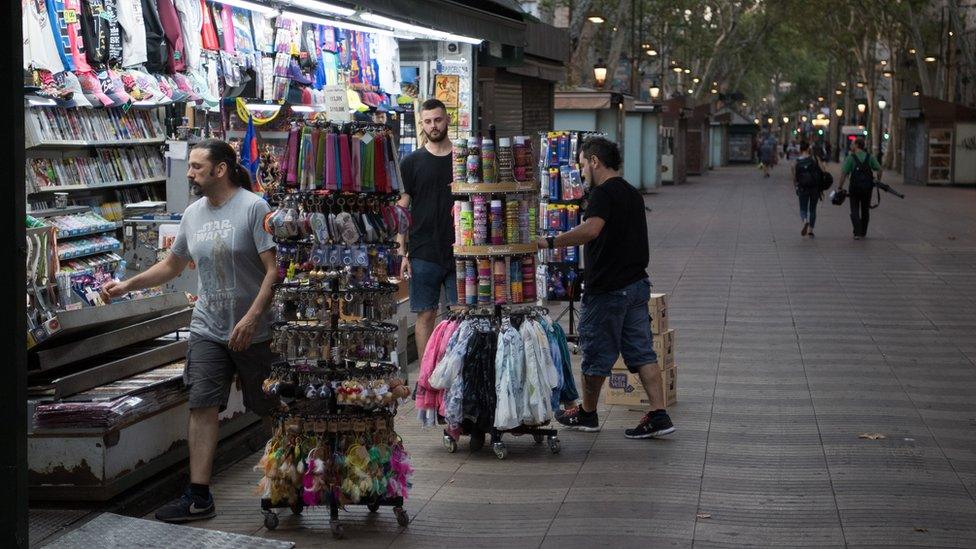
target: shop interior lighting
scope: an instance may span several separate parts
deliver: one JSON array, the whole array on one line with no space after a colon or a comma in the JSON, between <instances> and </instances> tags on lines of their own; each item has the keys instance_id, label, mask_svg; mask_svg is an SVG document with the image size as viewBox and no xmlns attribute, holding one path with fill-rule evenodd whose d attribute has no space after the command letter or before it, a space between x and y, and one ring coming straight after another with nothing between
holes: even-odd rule
<instances>
[{"instance_id":1,"label":"shop interior lighting","mask_svg":"<svg viewBox=\"0 0 976 549\"><path fill-rule=\"evenodd\" d=\"M934 63L937 59L936 57L932 56L926 56L924 59L925 62L930 63Z\"/></svg>"},{"instance_id":2,"label":"shop interior lighting","mask_svg":"<svg viewBox=\"0 0 976 549\"><path fill-rule=\"evenodd\" d=\"M326 110L326 106L322 105L292 105L290 107L291 111L298 113L304 113L323 112Z\"/></svg>"},{"instance_id":3,"label":"shop interior lighting","mask_svg":"<svg viewBox=\"0 0 976 549\"><path fill-rule=\"evenodd\" d=\"M342 21L312 16L306 14L285 10L281 14L286 17L296 19L304 22L329 26L355 31L366 32L390 36L395 36L395 32L388 30L349 23ZM397 36L397 38L413 38L411 37Z\"/></svg>"},{"instance_id":4,"label":"shop interior lighting","mask_svg":"<svg viewBox=\"0 0 976 549\"><path fill-rule=\"evenodd\" d=\"M53 99L49 98L37 97L29 97L28 102L29 106L33 107L40 106L46 106L48 107L53 106L57 106L57 102Z\"/></svg>"},{"instance_id":5,"label":"shop interior lighting","mask_svg":"<svg viewBox=\"0 0 976 549\"><path fill-rule=\"evenodd\" d=\"M355 16L356 10L322 2L315 0L277 0L292 7L305 9L316 12L325 13L346 17Z\"/></svg>"},{"instance_id":6,"label":"shop interior lighting","mask_svg":"<svg viewBox=\"0 0 976 549\"><path fill-rule=\"evenodd\" d=\"M360 13L359 17L365 21L378 25L384 26L416 34L422 37L445 41L454 41L477 45L483 43L482 39L453 34L423 27L371 13Z\"/></svg>"},{"instance_id":7,"label":"shop interior lighting","mask_svg":"<svg viewBox=\"0 0 976 549\"><path fill-rule=\"evenodd\" d=\"M219 0L220 4L241 8L267 15L276 14L279 10L275 7L245 0Z\"/></svg>"},{"instance_id":8,"label":"shop interior lighting","mask_svg":"<svg viewBox=\"0 0 976 549\"><path fill-rule=\"evenodd\" d=\"M281 105L272 103L246 103L245 106L248 111L257 112L276 112L281 109Z\"/></svg>"}]
</instances>

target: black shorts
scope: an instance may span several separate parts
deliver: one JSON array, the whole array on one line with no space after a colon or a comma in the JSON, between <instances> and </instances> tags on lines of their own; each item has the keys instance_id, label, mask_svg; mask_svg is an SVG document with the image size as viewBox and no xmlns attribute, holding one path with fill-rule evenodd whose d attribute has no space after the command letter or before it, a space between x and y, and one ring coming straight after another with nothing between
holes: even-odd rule
<instances>
[{"instance_id":1,"label":"black shorts","mask_svg":"<svg viewBox=\"0 0 976 549\"><path fill-rule=\"evenodd\" d=\"M234 374L238 374L243 392L243 400L247 409L261 416L268 416L278 408L278 399L265 394L262 389L263 382L270 375L271 365L277 357L270 347L270 341L254 343L247 349L239 352L230 350L227 344L210 340L191 333L189 340L184 377L184 382L188 386L190 394L189 401L190 409L216 407L221 411L225 410L228 402Z\"/></svg>"}]
</instances>

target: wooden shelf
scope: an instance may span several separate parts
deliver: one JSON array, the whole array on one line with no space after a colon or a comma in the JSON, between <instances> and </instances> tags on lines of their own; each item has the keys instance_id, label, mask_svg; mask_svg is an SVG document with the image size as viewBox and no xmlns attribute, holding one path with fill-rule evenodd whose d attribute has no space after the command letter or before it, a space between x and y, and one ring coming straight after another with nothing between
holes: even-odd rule
<instances>
[{"instance_id":1,"label":"wooden shelf","mask_svg":"<svg viewBox=\"0 0 976 549\"><path fill-rule=\"evenodd\" d=\"M534 243L528 244L498 245L454 246L454 254L457 256L474 257L495 256L524 255L532 254L539 251L538 246Z\"/></svg>"},{"instance_id":2,"label":"wooden shelf","mask_svg":"<svg viewBox=\"0 0 976 549\"><path fill-rule=\"evenodd\" d=\"M533 193L538 191L538 184L535 182L512 182L510 183L479 183L475 184L461 183L452 183L451 188L453 194L480 194L503 193Z\"/></svg>"}]
</instances>

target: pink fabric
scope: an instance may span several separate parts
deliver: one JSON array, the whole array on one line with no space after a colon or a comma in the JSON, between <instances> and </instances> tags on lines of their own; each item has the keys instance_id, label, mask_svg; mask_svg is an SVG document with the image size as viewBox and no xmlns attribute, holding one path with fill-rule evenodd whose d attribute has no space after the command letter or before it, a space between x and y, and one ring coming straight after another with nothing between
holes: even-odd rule
<instances>
[{"instance_id":1,"label":"pink fabric","mask_svg":"<svg viewBox=\"0 0 976 549\"><path fill-rule=\"evenodd\" d=\"M222 20L223 42L223 50L229 53L235 53L235 32L233 22L233 18L232 7L225 5L221 11Z\"/></svg>"},{"instance_id":2,"label":"pink fabric","mask_svg":"<svg viewBox=\"0 0 976 549\"><path fill-rule=\"evenodd\" d=\"M437 410L441 416L445 416L444 391L433 388L429 384L429 378L436 365L445 354L451 337L458 327L458 323L453 321L445 321L438 324L431 335L425 350L418 379L418 385L423 391L418 391L416 405L418 409Z\"/></svg>"}]
</instances>

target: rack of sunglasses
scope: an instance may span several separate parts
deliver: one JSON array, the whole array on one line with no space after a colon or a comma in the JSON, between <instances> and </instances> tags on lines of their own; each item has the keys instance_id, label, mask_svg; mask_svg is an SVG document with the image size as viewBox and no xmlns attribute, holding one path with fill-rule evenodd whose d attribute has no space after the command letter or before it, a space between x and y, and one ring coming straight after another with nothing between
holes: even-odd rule
<instances>
[{"instance_id":1,"label":"rack of sunglasses","mask_svg":"<svg viewBox=\"0 0 976 549\"><path fill-rule=\"evenodd\" d=\"M391 322L397 311L396 293L401 261L396 238L410 229L410 212L396 204L399 188L398 163L385 129L366 124L334 124L293 120L288 144L281 162L281 179L268 197L274 209L264 219L264 229L275 237L280 282L275 285L272 306L272 348L280 357L262 386L267 394L281 397L285 403L278 417L278 428L261 461L265 474L260 487L266 528L273 529L279 524L275 508L290 508L296 514L309 506L328 506L333 536L343 537L338 510L350 505L366 505L372 513L382 506L392 506L400 526L410 522L402 503L409 487L409 458L392 426L398 403L410 395L397 360L398 326Z\"/></svg>"}]
</instances>

